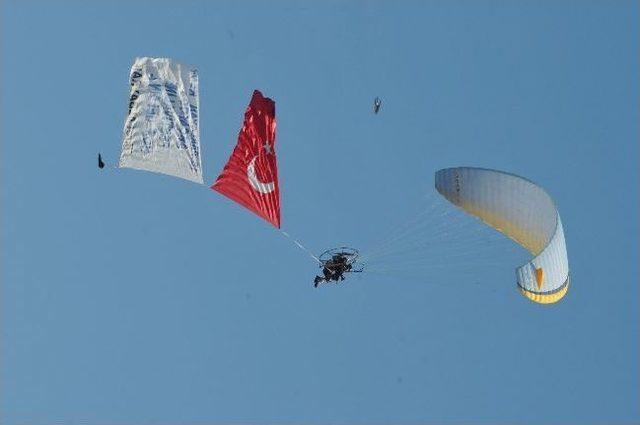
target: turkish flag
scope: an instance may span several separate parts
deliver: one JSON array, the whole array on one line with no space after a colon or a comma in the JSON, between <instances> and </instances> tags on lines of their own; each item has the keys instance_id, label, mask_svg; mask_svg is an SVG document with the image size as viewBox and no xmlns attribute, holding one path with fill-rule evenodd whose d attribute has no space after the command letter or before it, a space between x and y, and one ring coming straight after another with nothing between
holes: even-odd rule
<instances>
[{"instance_id":1,"label":"turkish flag","mask_svg":"<svg viewBox=\"0 0 640 425\"><path fill-rule=\"evenodd\" d=\"M280 201L275 148L276 128L275 103L272 99L264 97L260 91L255 90L250 103L246 110L244 122L239 134L237 144L222 172L211 188L237 202L271 223L276 227L280 229Z\"/></svg>"}]
</instances>

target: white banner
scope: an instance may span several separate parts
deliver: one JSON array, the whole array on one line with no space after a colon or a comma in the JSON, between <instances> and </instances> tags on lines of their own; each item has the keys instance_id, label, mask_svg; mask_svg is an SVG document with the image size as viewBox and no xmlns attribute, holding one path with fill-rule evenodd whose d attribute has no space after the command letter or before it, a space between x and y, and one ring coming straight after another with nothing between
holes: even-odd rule
<instances>
[{"instance_id":1,"label":"white banner","mask_svg":"<svg viewBox=\"0 0 640 425\"><path fill-rule=\"evenodd\" d=\"M203 184L199 130L199 103L197 70L164 58L145 58L136 58L130 74L130 97L119 166L162 173L186 179Z\"/></svg>"}]
</instances>

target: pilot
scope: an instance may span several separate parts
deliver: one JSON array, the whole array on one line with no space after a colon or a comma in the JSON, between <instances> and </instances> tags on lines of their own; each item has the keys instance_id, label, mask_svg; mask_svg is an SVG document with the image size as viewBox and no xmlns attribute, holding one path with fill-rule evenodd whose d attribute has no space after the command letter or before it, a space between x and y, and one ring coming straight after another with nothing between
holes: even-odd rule
<instances>
[{"instance_id":1,"label":"pilot","mask_svg":"<svg viewBox=\"0 0 640 425\"><path fill-rule=\"evenodd\" d=\"M344 272L352 270L352 265L348 263L348 258L342 254L336 254L327 262L323 266L323 277L317 275L314 280L314 287L317 287L322 281L326 282L335 281L336 283L345 279Z\"/></svg>"}]
</instances>

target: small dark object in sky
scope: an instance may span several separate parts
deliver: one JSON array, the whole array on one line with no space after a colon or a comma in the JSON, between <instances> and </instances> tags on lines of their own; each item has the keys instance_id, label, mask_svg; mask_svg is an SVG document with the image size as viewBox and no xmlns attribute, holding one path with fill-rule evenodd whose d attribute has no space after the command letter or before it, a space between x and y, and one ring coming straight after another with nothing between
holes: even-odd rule
<instances>
[{"instance_id":1,"label":"small dark object in sky","mask_svg":"<svg viewBox=\"0 0 640 425\"><path fill-rule=\"evenodd\" d=\"M382 103L380 98L378 97L377 96L374 100L374 112L376 115L379 111Z\"/></svg>"},{"instance_id":2,"label":"small dark object in sky","mask_svg":"<svg viewBox=\"0 0 640 425\"><path fill-rule=\"evenodd\" d=\"M332 281L338 283L345 280L344 273L362 272L363 271L362 267L355 269L353 267L359 256L358 251L352 248L344 247L327 250L319 257L320 266L322 269L323 276L316 276L314 280L314 287L318 288L318 285L324 282L328 283Z\"/></svg>"},{"instance_id":3,"label":"small dark object in sky","mask_svg":"<svg viewBox=\"0 0 640 425\"><path fill-rule=\"evenodd\" d=\"M323 273L324 277L320 276L316 276L314 280L314 287L316 287L322 282L328 282L333 281L338 282L344 280L343 273L351 271L352 267L347 256L340 253L332 256L332 259L323 264Z\"/></svg>"},{"instance_id":4,"label":"small dark object in sky","mask_svg":"<svg viewBox=\"0 0 640 425\"><path fill-rule=\"evenodd\" d=\"M103 161L100 152L98 155L98 166L101 170L102 169L105 167L105 163Z\"/></svg>"}]
</instances>

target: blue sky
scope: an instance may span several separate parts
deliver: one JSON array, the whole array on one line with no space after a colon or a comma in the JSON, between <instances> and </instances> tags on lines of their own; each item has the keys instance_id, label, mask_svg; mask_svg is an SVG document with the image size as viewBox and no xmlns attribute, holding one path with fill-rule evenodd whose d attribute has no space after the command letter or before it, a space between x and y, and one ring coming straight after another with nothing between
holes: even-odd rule
<instances>
[{"instance_id":1,"label":"blue sky","mask_svg":"<svg viewBox=\"0 0 640 425\"><path fill-rule=\"evenodd\" d=\"M0 419L4 424L407 423L636 423L640 421L638 351L638 59L638 2L617 1L501 2L407 2L392 6L377 2L328 3L262 2L105 2L101 4L2 2L2 278L1 295L2 353ZM452 266L418 277L362 275L340 287L311 288L315 264L271 226L204 186L161 175L129 170L97 170L95 156L100 150L111 163L118 157L127 103L129 69L136 56L172 57L200 70L201 134L205 182L213 182L230 154L248 101L255 88L276 101L283 227L316 252L345 243L363 248L412 214L431 190L435 170L457 164L495 168L526 176L546 188L558 205L565 227L572 278L570 293L557 306L540 306L527 301L516 292L513 270L519 263L509 244L494 252L505 267L477 272L478 285L465 286ZM373 116L371 108L375 95L384 99L382 113Z\"/></svg>"}]
</instances>

